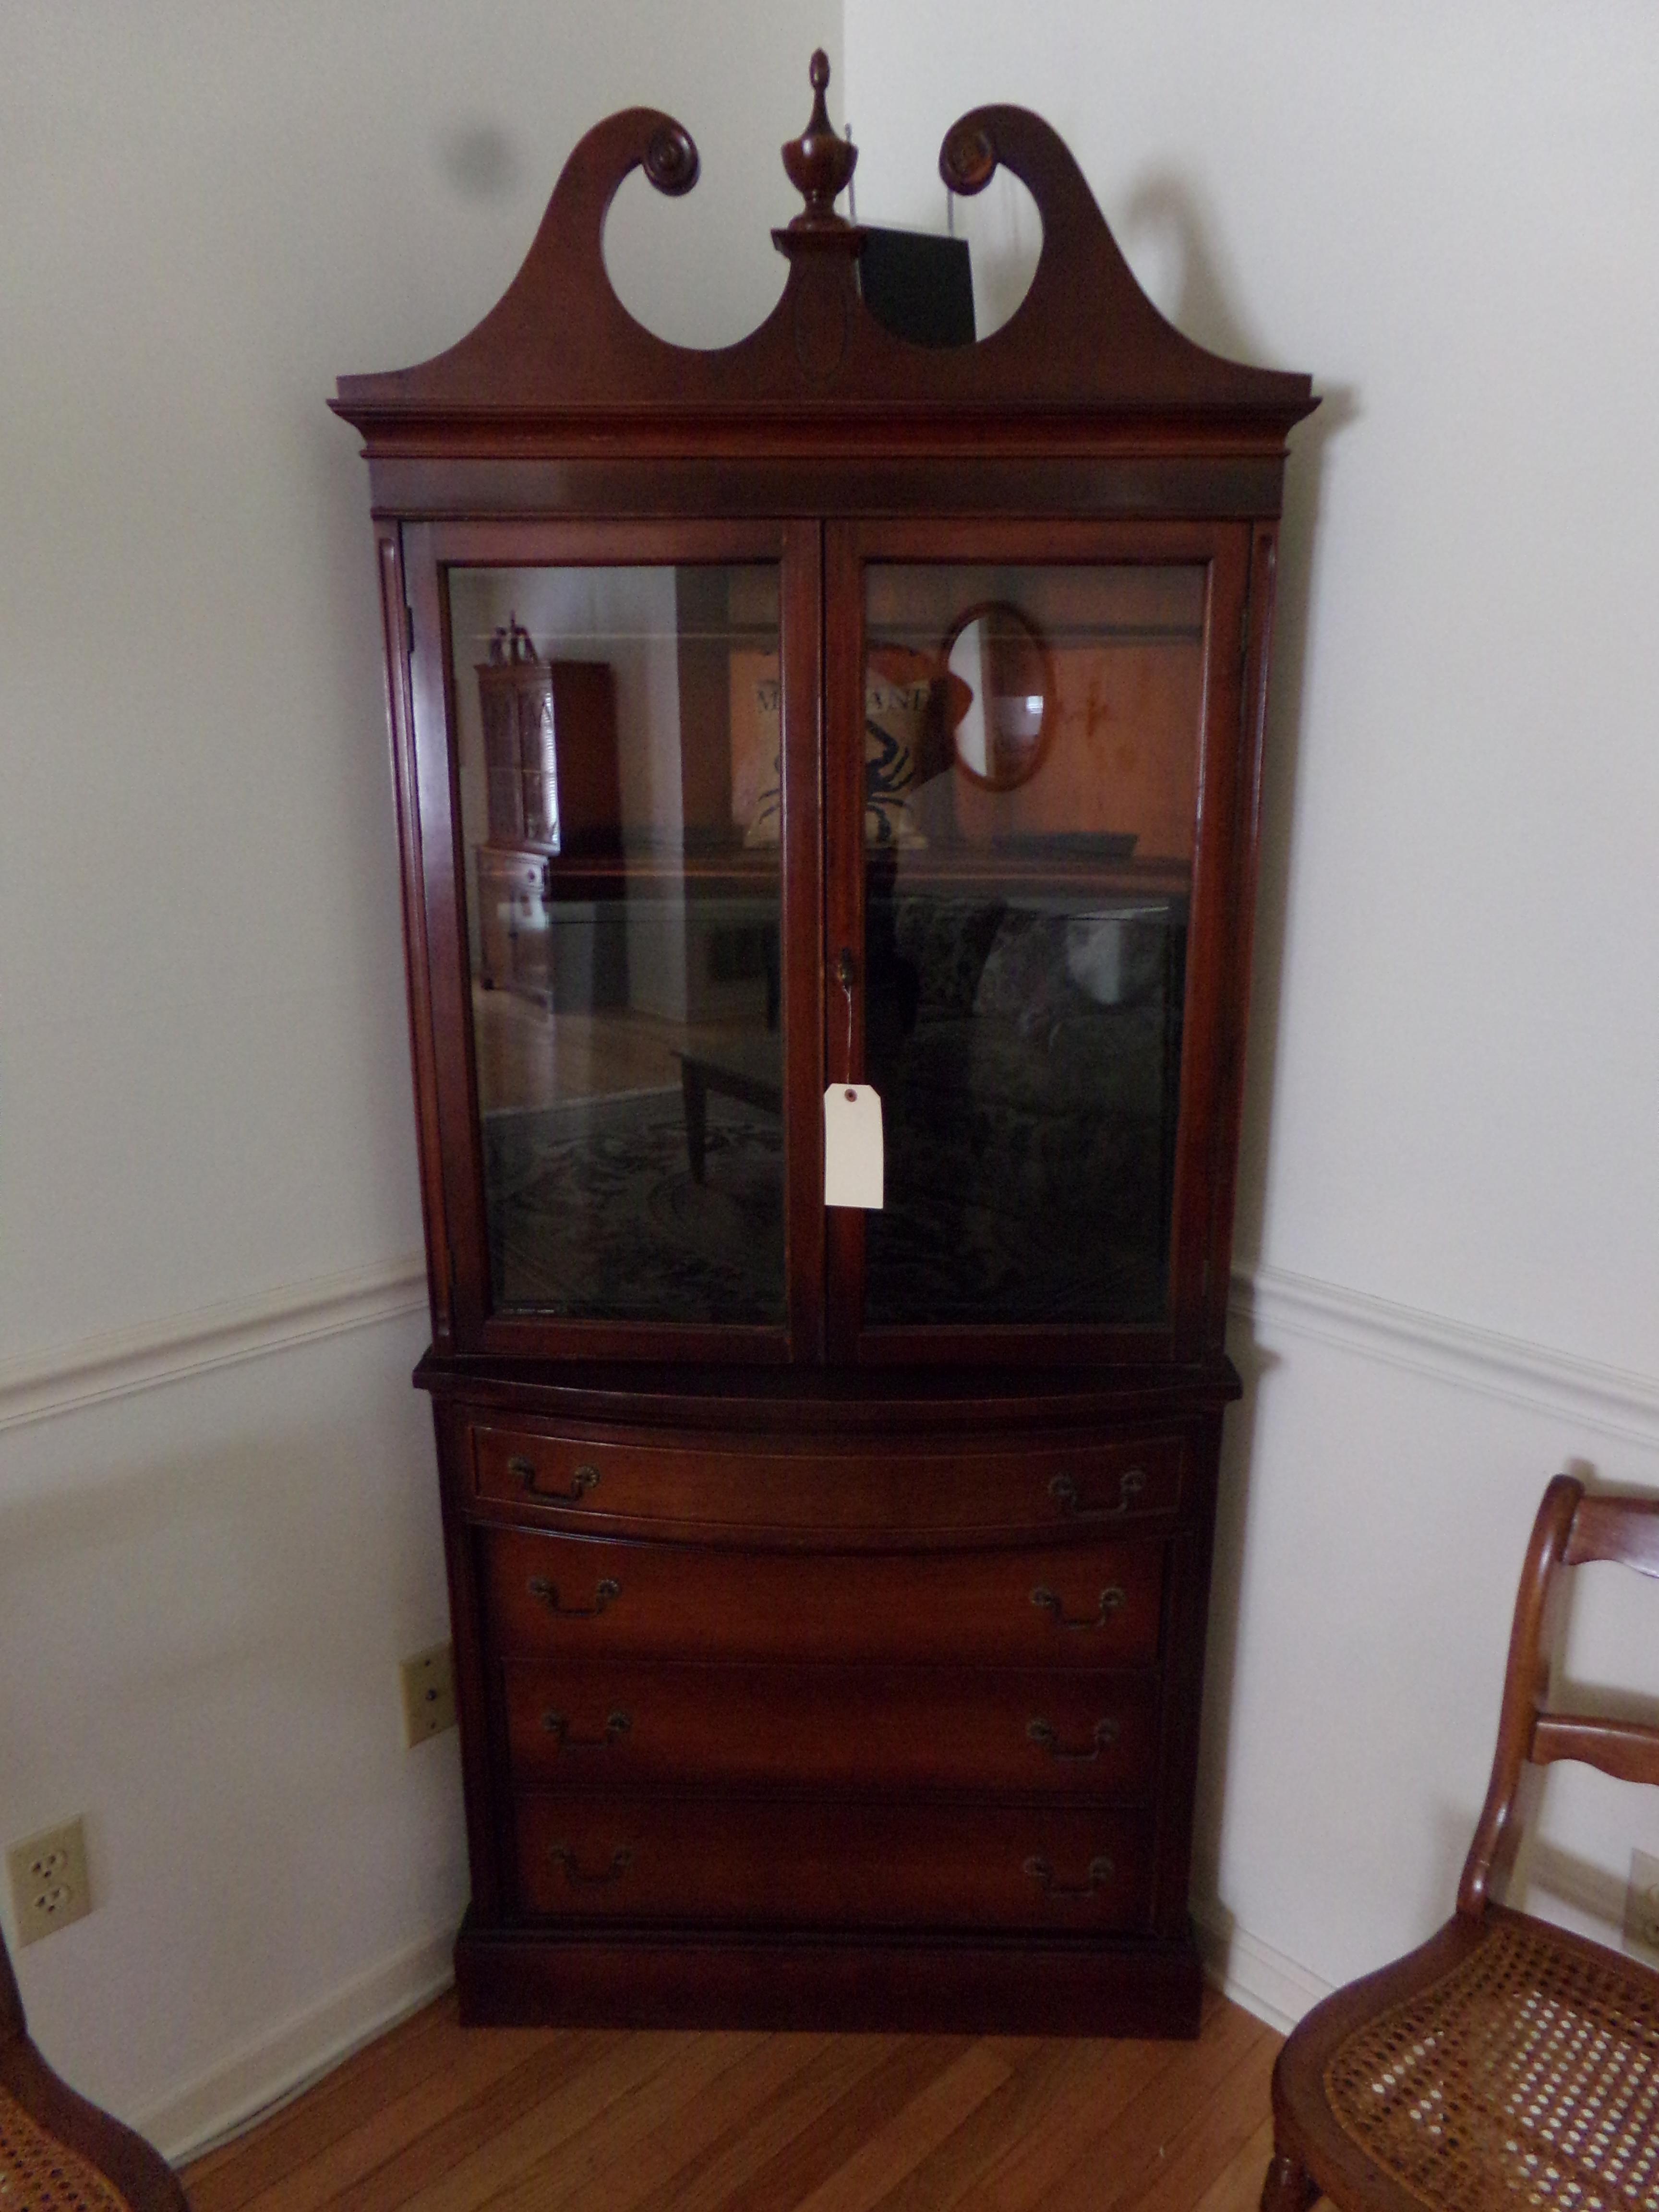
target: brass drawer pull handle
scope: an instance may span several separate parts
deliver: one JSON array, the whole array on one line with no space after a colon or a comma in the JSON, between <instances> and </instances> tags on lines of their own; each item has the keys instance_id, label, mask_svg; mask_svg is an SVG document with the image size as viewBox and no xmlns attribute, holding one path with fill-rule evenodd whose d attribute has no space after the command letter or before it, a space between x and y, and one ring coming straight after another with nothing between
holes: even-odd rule
<instances>
[{"instance_id":1,"label":"brass drawer pull handle","mask_svg":"<svg viewBox=\"0 0 1659 2212\"><path fill-rule=\"evenodd\" d=\"M598 1735L578 1736L571 1735L567 1717L559 1712L550 1711L543 1714L541 1723L542 1729L558 1737L560 1749L606 1747L631 1729L631 1717L626 1711L617 1710L608 1715L603 1731Z\"/></svg>"},{"instance_id":2,"label":"brass drawer pull handle","mask_svg":"<svg viewBox=\"0 0 1659 2212\"><path fill-rule=\"evenodd\" d=\"M526 1493L556 1502L575 1502L594 1488L600 1480L599 1470L590 1464L580 1464L574 1470L570 1488L564 1490L549 1490L540 1487L538 1479L538 1469L533 1462L521 1455L514 1455L507 1461L507 1473L516 1478Z\"/></svg>"},{"instance_id":3,"label":"brass drawer pull handle","mask_svg":"<svg viewBox=\"0 0 1659 2212\"><path fill-rule=\"evenodd\" d=\"M598 1873L585 1872L579 1867L575 1852L568 1844L559 1843L549 1847L549 1859L562 1865L568 1886L594 1887L607 1886L621 1878L631 1865L633 1856L631 1849L625 1846L618 1847L612 1855L608 1867Z\"/></svg>"},{"instance_id":4,"label":"brass drawer pull handle","mask_svg":"<svg viewBox=\"0 0 1659 2212\"><path fill-rule=\"evenodd\" d=\"M1075 1479L1066 1474L1054 1474L1048 1485L1048 1492L1065 1516L1076 1520L1094 1522L1115 1520L1129 1513L1146 1490L1147 1478L1145 1469L1137 1466L1122 1471L1116 1504L1108 1506L1080 1507Z\"/></svg>"},{"instance_id":5,"label":"brass drawer pull handle","mask_svg":"<svg viewBox=\"0 0 1659 2212\"><path fill-rule=\"evenodd\" d=\"M1086 1882L1081 1886L1061 1885L1054 1882L1052 1866L1046 1858L1036 1855L1024 1861L1022 1871L1028 1877L1040 1882L1046 1898L1054 1901L1086 1901L1098 1889L1111 1881L1114 1870L1110 1857L1101 1854L1089 1863Z\"/></svg>"},{"instance_id":6,"label":"brass drawer pull handle","mask_svg":"<svg viewBox=\"0 0 1659 2212\"><path fill-rule=\"evenodd\" d=\"M1125 1602L1125 1593L1119 1585L1103 1589L1100 1595L1097 1613L1094 1617L1068 1618L1064 1613L1062 1601L1046 1586L1039 1586L1031 1590L1030 1600L1033 1606L1051 1612L1057 1626L1066 1631L1082 1632L1097 1630L1106 1626L1110 1618Z\"/></svg>"},{"instance_id":7,"label":"brass drawer pull handle","mask_svg":"<svg viewBox=\"0 0 1659 2212\"><path fill-rule=\"evenodd\" d=\"M1044 1719L1034 1718L1027 1723L1026 1733L1029 1740L1056 1761L1089 1763L1098 1759L1102 1752L1115 1744L1119 1735L1118 1723L1111 1717L1103 1717L1095 1723L1089 1749L1064 1748L1060 1745L1055 1729Z\"/></svg>"},{"instance_id":8,"label":"brass drawer pull handle","mask_svg":"<svg viewBox=\"0 0 1659 2212\"><path fill-rule=\"evenodd\" d=\"M621 1595L620 1584L608 1577L598 1583L594 1605L587 1607L565 1606L560 1602L557 1587L543 1577L530 1579L527 1587L531 1595L546 1604L550 1613L561 1618L591 1619L602 1614L611 1602Z\"/></svg>"}]
</instances>

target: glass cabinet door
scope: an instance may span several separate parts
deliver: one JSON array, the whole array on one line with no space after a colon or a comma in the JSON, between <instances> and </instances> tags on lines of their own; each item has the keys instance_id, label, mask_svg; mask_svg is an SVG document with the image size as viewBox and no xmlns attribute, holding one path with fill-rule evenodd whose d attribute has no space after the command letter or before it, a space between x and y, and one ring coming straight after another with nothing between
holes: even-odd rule
<instances>
[{"instance_id":1,"label":"glass cabinet door","mask_svg":"<svg viewBox=\"0 0 1659 2212\"><path fill-rule=\"evenodd\" d=\"M441 568L464 933L490 1314L542 1322L780 1327L787 1321L780 563L738 561L509 566L457 562Z\"/></svg>"},{"instance_id":2,"label":"glass cabinet door","mask_svg":"<svg viewBox=\"0 0 1659 2212\"><path fill-rule=\"evenodd\" d=\"M866 1330L1169 1327L1188 962L1203 740L1211 567L1203 558L1087 563L868 559L862 566L864 1072L884 1101L886 1202L863 1218L862 1325Z\"/></svg>"}]
</instances>

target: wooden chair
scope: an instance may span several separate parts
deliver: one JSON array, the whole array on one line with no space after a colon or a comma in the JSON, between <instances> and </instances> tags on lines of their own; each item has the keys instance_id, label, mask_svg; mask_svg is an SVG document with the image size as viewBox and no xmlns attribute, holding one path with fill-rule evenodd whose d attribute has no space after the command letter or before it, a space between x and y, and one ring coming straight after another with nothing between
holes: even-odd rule
<instances>
[{"instance_id":1,"label":"wooden chair","mask_svg":"<svg viewBox=\"0 0 1659 2212\"><path fill-rule=\"evenodd\" d=\"M0 2208L18 2212L189 2212L188 2198L171 2167L147 2142L71 2090L52 2071L28 2037L21 1996L3 1942L0 1941Z\"/></svg>"},{"instance_id":2,"label":"wooden chair","mask_svg":"<svg viewBox=\"0 0 1659 2212\"><path fill-rule=\"evenodd\" d=\"M1587 1761L1624 1780L1659 1783L1659 1730L1626 1720L1546 1711L1549 1640L1546 1628L1564 1567L1609 1559L1659 1577L1659 1501L1586 1494L1579 1482L1562 1476L1550 1483L1535 1522L1517 1596L1492 1774L1450 1921L1418 1950L1330 1996L1303 2021L1283 2048L1273 2076L1274 2154L1262 2192L1263 2212L1302 2212L1322 2192L1347 2212L1514 2212L1536 2205L1566 2212L1659 2212L1659 1974L1618 1954L1491 1900L1493 1886L1509 1871L1523 1825L1516 1803L1526 1773L1564 1757Z\"/></svg>"}]
</instances>

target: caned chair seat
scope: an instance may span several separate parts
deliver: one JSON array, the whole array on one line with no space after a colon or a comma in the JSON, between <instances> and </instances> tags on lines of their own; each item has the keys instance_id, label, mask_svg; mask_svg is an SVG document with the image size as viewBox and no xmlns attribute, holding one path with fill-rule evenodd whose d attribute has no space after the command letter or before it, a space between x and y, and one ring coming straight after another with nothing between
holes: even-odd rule
<instances>
[{"instance_id":1,"label":"caned chair seat","mask_svg":"<svg viewBox=\"0 0 1659 2212\"><path fill-rule=\"evenodd\" d=\"M0 2207L9 2212L134 2212L127 2199L80 2153L40 2124L9 2092L0 2086Z\"/></svg>"},{"instance_id":2,"label":"caned chair seat","mask_svg":"<svg viewBox=\"0 0 1659 2212\"><path fill-rule=\"evenodd\" d=\"M1492 1784L1463 1875L1455 1916L1421 1948L1334 1995L1302 2021L1282 2051L1273 2079L1275 2154L1263 2192L1264 2212L1300 2212L1322 2192L1346 2212L1659 2212L1659 1973L1604 1947L1490 1900L1492 1880L1511 1863L1521 1830L1516 1809L1523 1771L1565 1756L1586 1760L1627 1780L1659 1781L1659 1731L1629 1721L1544 1711L1544 1623L1562 1567L1612 1559L1659 1575L1659 1500L1586 1497L1578 1483L1560 1477L1545 1494L1521 1581Z\"/></svg>"}]
</instances>

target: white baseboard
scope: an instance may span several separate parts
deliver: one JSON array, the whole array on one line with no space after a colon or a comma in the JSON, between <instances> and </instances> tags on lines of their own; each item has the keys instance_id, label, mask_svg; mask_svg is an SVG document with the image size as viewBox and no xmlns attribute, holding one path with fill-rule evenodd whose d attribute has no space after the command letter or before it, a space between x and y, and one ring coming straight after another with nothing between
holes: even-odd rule
<instances>
[{"instance_id":1,"label":"white baseboard","mask_svg":"<svg viewBox=\"0 0 1659 2212\"><path fill-rule=\"evenodd\" d=\"M337 1991L332 1996L228 2057L207 2074L130 2119L177 2166L240 2133L301 2093L356 2051L440 1995L453 1982L453 1932L446 1932L417 1943Z\"/></svg>"},{"instance_id":2,"label":"white baseboard","mask_svg":"<svg viewBox=\"0 0 1659 2212\"><path fill-rule=\"evenodd\" d=\"M1286 2034L1312 2007L1331 1994L1333 1987L1294 1960L1236 1926L1231 1927L1194 1911L1194 1924L1207 1978L1230 1999L1279 2032Z\"/></svg>"},{"instance_id":3,"label":"white baseboard","mask_svg":"<svg viewBox=\"0 0 1659 2212\"><path fill-rule=\"evenodd\" d=\"M1659 1443L1659 1376L1606 1366L1553 1349L1280 1269L1260 1267L1234 1275L1229 1309L1235 1317L1270 1340L1279 1331L1315 1338L1362 1357L1426 1375L1501 1401L1650 1445Z\"/></svg>"},{"instance_id":4,"label":"white baseboard","mask_svg":"<svg viewBox=\"0 0 1659 2212\"><path fill-rule=\"evenodd\" d=\"M173 1316L151 1327L86 1339L52 1352L0 1363L0 1431L423 1310L427 1304L424 1262L412 1255L389 1264L280 1286L264 1294Z\"/></svg>"}]
</instances>

